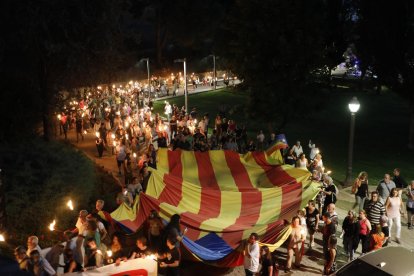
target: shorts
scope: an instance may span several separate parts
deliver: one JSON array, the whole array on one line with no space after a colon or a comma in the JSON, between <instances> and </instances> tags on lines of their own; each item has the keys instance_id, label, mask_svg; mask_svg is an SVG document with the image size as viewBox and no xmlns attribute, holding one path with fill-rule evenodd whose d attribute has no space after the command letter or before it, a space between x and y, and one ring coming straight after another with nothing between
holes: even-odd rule
<instances>
[{"instance_id":1,"label":"shorts","mask_svg":"<svg viewBox=\"0 0 414 276\"><path fill-rule=\"evenodd\" d=\"M388 226L384 226L383 228L382 226L382 232L383 232L385 237L389 237L389 227Z\"/></svg>"},{"instance_id":2,"label":"shorts","mask_svg":"<svg viewBox=\"0 0 414 276\"><path fill-rule=\"evenodd\" d=\"M313 235L316 231L315 227L316 228L313 224L312 226L308 226L307 229L309 234L312 235Z\"/></svg>"}]
</instances>

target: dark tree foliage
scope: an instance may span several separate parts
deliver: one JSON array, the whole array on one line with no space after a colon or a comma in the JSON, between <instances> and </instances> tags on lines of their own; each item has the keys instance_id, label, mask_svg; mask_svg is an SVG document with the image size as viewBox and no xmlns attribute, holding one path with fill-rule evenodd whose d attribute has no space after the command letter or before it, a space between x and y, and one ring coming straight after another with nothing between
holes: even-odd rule
<instances>
[{"instance_id":1,"label":"dark tree foliage","mask_svg":"<svg viewBox=\"0 0 414 276\"><path fill-rule=\"evenodd\" d=\"M4 127L1 139L18 137L19 133L36 131L42 128L45 139L50 139L52 134L51 129L52 113L57 100L56 96L60 90L69 90L75 87L99 84L104 81L110 81L114 73L134 62L123 47L123 41L128 36L124 33L125 15L123 1L100 0L82 1L47 0L39 1L28 0L16 1L7 0L1 2L1 25L3 38L0 50L2 85L4 91L1 111ZM42 127L35 124L40 122L44 123Z\"/></svg>"},{"instance_id":2,"label":"dark tree foliage","mask_svg":"<svg viewBox=\"0 0 414 276\"><path fill-rule=\"evenodd\" d=\"M241 76L250 91L250 109L252 117L275 123L277 130L281 130L292 117L305 114L305 110L312 110L318 102L316 98L321 98L319 89L315 82L315 76L327 73L326 66L332 63L326 49L333 44L335 37L328 37L328 26L326 26L327 10L326 1L294 1L276 0L254 1L236 1L229 11L228 18L218 39L217 49L221 56L225 56L232 70Z\"/></svg>"},{"instance_id":3,"label":"dark tree foliage","mask_svg":"<svg viewBox=\"0 0 414 276\"><path fill-rule=\"evenodd\" d=\"M388 1L360 1L360 23L358 31L360 39L358 40L357 47L363 62L367 66L372 66L378 77L379 85L377 86L381 88L381 84L386 85L396 92L408 101L410 105L411 115L408 144L409 148L414 149L414 2L403 0L393 1L392 4Z\"/></svg>"},{"instance_id":4,"label":"dark tree foliage","mask_svg":"<svg viewBox=\"0 0 414 276\"><path fill-rule=\"evenodd\" d=\"M209 0L175 0L171 1L157 0L140 0L136 1L132 1L131 13L143 23L149 24L150 28L149 35L152 36L149 40L154 42L156 64L161 67L168 62L166 53L169 53L168 59L173 59L179 57L199 57L211 53L212 38L224 15L224 11L225 1Z\"/></svg>"}]
</instances>

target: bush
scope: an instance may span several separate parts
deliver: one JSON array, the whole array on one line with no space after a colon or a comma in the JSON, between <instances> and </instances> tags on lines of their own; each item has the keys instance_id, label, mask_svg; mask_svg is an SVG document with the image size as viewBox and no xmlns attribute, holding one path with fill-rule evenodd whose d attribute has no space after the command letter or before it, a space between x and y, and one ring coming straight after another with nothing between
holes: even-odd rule
<instances>
[{"instance_id":1,"label":"bush","mask_svg":"<svg viewBox=\"0 0 414 276\"><path fill-rule=\"evenodd\" d=\"M36 235L40 238L42 248L50 245L61 237L61 233L49 231L48 226L55 218L57 223L55 227L59 230L74 229L78 213L82 209L93 210L96 199L101 198L106 199L106 210L114 200L118 187L114 184L114 180L99 168L82 153L67 144L59 142L51 142L47 143L38 138L24 144L14 145L4 145L0 147L0 163L3 173L3 180L6 198L7 229L8 243L15 245L26 244L27 236ZM66 205L69 199L73 200L75 211L70 211Z\"/></svg>"}]
</instances>

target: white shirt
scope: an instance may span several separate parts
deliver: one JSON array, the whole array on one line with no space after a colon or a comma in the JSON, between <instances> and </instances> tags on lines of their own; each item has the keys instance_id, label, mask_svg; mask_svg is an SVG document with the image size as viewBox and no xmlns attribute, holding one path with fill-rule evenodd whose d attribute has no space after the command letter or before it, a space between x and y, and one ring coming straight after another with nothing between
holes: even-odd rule
<instances>
[{"instance_id":1,"label":"white shirt","mask_svg":"<svg viewBox=\"0 0 414 276\"><path fill-rule=\"evenodd\" d=\"M314 159L316 155L319 151L319 149L315 146L317 145L313 144L309 143L310 153L309 157L312 161Z\"/></svg>"},{"instance_id":2,"label":"white shirt","mask_svg":"<svg viewBox=\"0 0 414 276\"><path fill-rule=\"evenodd\" d=\"M298 145L295 145L292 147L293 151L298 158L300 154L303 153L303 150L301 145L297 146Z\"/></svg>"},{"instance_id":3,"label":"white shirt","mask_svg":"<svg viewBox=\"0 0 414 276\"><path fill-rule=\"evenodd\" d=\"M253 244L248 244L247 246L247 250L246 254L244 258L244 268L254 273L258 272L259 265L260 249L257 241Z\"/></svg>"}]
</instances>

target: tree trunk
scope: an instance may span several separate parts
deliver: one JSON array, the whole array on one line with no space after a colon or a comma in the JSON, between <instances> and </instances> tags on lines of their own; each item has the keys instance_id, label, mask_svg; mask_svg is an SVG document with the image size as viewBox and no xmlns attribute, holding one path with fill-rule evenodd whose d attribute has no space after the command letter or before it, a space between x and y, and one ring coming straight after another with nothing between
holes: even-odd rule
<instances>
[{"instance_id":1,"label":"tree trunk","mask_svg":"<svg viewBox=\"0 0 414 276\"><path fill-rule=\"evenodd\" d=\"M409 132L408 147L409 149L414 150L414 104L413 100L410 104L410 113L411 111L410 120Z\"/></svg>"},{"instance_id":2,"label":"tree trunk","mask_svg":"<svg viewBox=\"0 0 414 276\"><path fill-rule=\"evenodd\" d=\"M4 184L2 183L1 170L0 173L0 233L4 233L3 232L6 228L6 210L5 197L5 193Z\"/></svg>"},{"instance_id":3,"label":"tree trunk","mask_svg":"<svg viewBox=\"0 0 414 276\"><path fill-rule=\"evenodd\" d=\"M48 76L46 67L44 62L42 59L40 66L39 78L40 88L40 93L42 97L42 113L43 133L43 137L45 141L51 141L54 135L53 131L52 122L53 124L52 117L53 117L52 112L51 103L53 99L54 95L49 85L48 80Z\"/></svg>"},{"instance_id":4,"label":"tree trunk","mask_svg":"<svg viewBox=\"0 0 414 276\"><path fill-rule=\"evenodd\" d=\"M162 67L162 53L163 49L162 44L162 36L161 31L162 33L161 13L158 9L157 11L156 30L156 59L158 66Z\"/></svg>"}]
</instances>

